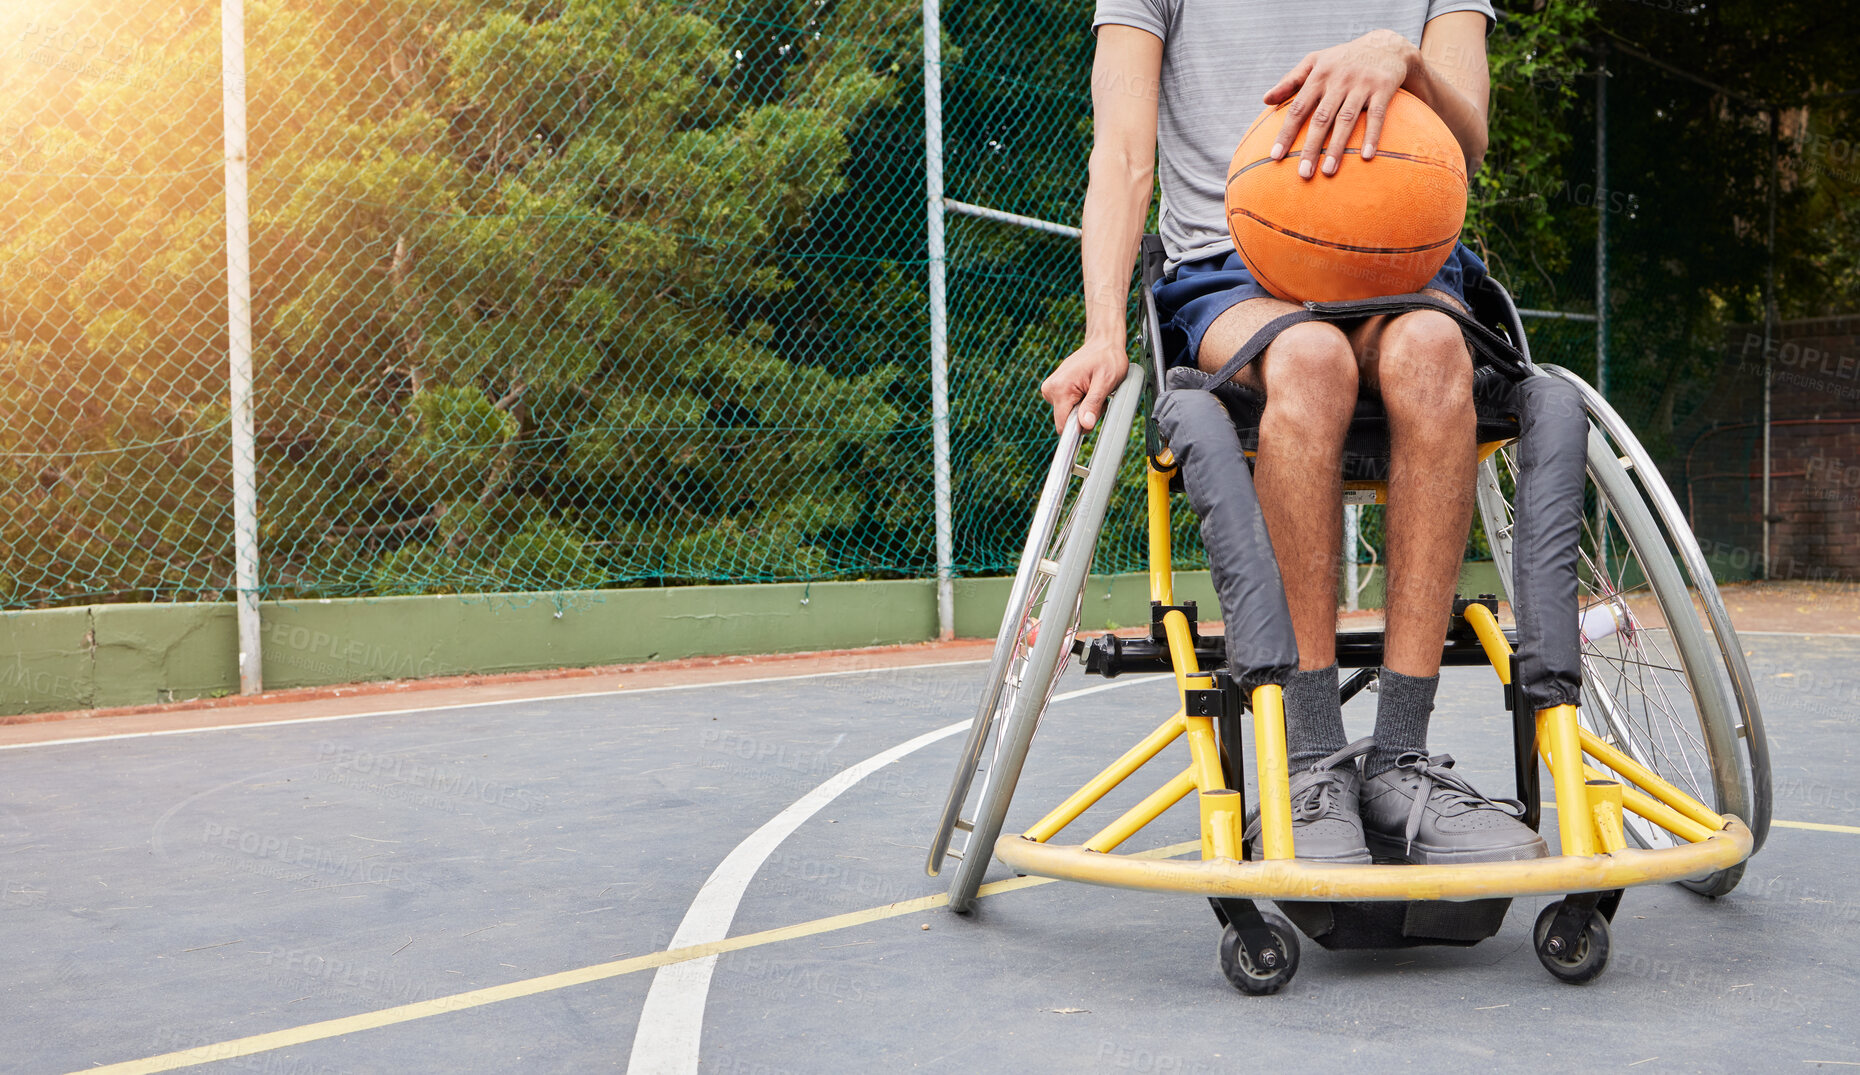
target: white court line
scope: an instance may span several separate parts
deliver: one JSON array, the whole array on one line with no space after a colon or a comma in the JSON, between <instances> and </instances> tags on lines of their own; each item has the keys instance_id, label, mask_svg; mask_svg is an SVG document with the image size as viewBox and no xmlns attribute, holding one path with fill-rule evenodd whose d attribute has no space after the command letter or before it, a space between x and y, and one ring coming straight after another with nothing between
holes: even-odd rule
<instances>
[{"instance_id":1,"label":"white court line","mask_svg":"<svg viewBox=\"0 0 1860 1075\"><path fill-rule=\"evenodd\" d=\"M843 670L701 683L631 688L439 705L302 718L93 736L0 745L0 750L9 750L220 731L284 726L375 717L419 714L502 705L544 703L553 701L739 686L878 673L940 668L985 663L985 658L901 666Z\"/></svg>"},{"instance_id":2,"label":"white court line","mask_svg":"<svg viewBox=\"0 0 1860 1075\"><path fill-rule=\"evenodd\" d=\"M969 728L974 720L965 719L913 738L839 772L779 813L735 847L713 872L693 900L667 948L672 949L726 939L741 900L756 873L774 850L806 821L863 778L913 752ZM718 957L714 955L658 968L641 1012L627 1070L634 1075L695 1075L698 1070L702 1026L710 982ZM1055 703L1132 685L1174 679L1166 674L1107 683L1059 694L1051 700Z\"/></svg>"}]
</instances>

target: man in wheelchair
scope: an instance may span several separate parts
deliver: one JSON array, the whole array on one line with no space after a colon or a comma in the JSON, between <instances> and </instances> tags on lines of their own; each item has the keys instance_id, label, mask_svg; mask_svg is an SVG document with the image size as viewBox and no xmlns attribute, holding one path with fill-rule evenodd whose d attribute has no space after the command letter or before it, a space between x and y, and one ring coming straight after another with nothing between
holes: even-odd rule
<instances>
[{"instance_id":1,"label":"man in wheelchair","mask_svg":"<svg viewBox=\"0 0 1860 1075\"><path fill-rule=\"evenodd\" d=\"M1472 356L1458 323L1439 311L1422 310L1342 322L1308 321L1283 330L1233 380L1264 395L1254 479L1291 613L1300 664L1284 688L1296 855L1320 861L1447 863L1535 858L1548 853L1513 801L1488 799L1427 750L1427 730L1472 510L1476 452ZM1257 284L1228 237L1223 206L1225 166L1258 102L1293 102L1273 156L1297 152L1304 180L1320 184L1349 164L1342 149L1359 116L1368 114L1362 157L1371 159L1386 103L1401 88L1425 101L1454 132L1472 172L1485 154L1489 82L1483 42L1494 15L1489 0L1361 0L1355 3L1198 3L1185 0L1097 0L1093 93L1095 138L1082 221L1086 340L1041 385L1059 424L1077 409L1082 426L1092 427L1126 370L1126 288L1149 206L1154 161L1160 157L1166 275L1154 292L1168 364L1218 371L1268 323L1297 308ZM1336 641L1344 444L1359 396L1379 401L1389 429L1387 628L1373 737L1348 742L1341 717ZM1486 268L1462 243L1423 292L1459 305ZM1289 144L1309 117L1302 146Z\"/></svg>"}]
</instances>

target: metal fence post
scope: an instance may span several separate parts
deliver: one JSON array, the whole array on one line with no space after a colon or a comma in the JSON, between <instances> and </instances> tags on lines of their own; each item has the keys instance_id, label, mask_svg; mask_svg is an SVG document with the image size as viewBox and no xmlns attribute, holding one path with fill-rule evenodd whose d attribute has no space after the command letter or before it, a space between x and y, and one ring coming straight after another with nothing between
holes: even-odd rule
<instances>
[{"instance_id":1,"label":"metal fence post","mask_svg":"<svg viewBox=\"0 0 1860 1075\"><path fill-rule=\"evenodd\" d=\"M1597 84L1595 154L1597 226L1595 255L1596 277L1596 390L1603 398L1607 397L1608 282L1607 269L1608 216L1607 179L1607 93L1609 74L1606 63L1608 53L1604 44L1601 54L1602 62L1596 73Z\"/></svg>"},{"instance_id":2,"label":"metal fence post","mask_svg":"<svg viewBox=\"0 0 1860 1075\"><path fill-rule=\"evenodd\" d=\"M249 211L246 145L246 70L244 46L243 0L222 0L222 74L229 383L234 541L240 692L249 695L263 690L259 609L257 506L250 297Z\"/></svg>"},{"instance_id":3,"label":"metal fence post","mask_svg":"<svg viewBox=\"0 0 1860 1075\"><path fill-rule=\"evenodd\" d=\"M1361 505L1351 504L1344 507L1343 555L1344 559L1345 609L1349 611L1359 611L1359 567L1357 557L1357 549L1360 538L1360 523Z\"/></svg>"},{"instance_id":4,"label":"metal fence post","mask_svg":"<svg viewBox=\"0 0 1860 1075\"><path fill-rule=\"evenodd\" d=\"M1596 360L1595 392L1605 400L1608 392L1608 284L1607 261L1608 224L1607 169L1607 94L1609 74L1607 63L1609 52L1604 41L1595 78L1597 82L1595 148L1595 203L1597 211L1597 224L1595 254L1596 292L1595 350ZM1609 542L1604 505L1598 501L1594 523L1597 558L1605 570L1609 561Z\"/></svg>"},{"instance_id":5,"label":"metal fence post","mask_svg":"<svg viewBox=\"0 0 1860 1075\"><path fill-rule=\"evenodd\" d=\"M925 116L927 251L931 379L938 632L941 639L953 639L953 521L948 387L942 131L940 72L940 17L938 0L923 0L923 80Z\"/></svg>"},{"instance_id":6,"label":"metal fence post","mask_svg":"<svg viewBox=\"0 0 1860 1075\"><path fill-rule=\"evenodd\" d=\"M1778 182L1778 109L1771 103L1768 107L1768 146L1770 158L1767 192L1766 256L1763 345L1764 363L1762 405L1761 576L1765 581L1772 577L1771 565L1773 458L1773 420L1772 355L1778 325L1774 257Z\"/></svg>"}]
</instances>

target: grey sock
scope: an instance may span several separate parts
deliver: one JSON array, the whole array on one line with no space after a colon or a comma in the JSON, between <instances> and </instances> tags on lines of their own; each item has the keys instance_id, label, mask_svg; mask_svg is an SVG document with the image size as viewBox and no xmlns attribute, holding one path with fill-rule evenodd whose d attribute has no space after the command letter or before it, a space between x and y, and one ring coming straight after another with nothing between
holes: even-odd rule
<instances>
[{"instance_id":1,"label":"grey sock","mask_svg":"<svg viewBox=\"0 0 1860 1075\"><path fill-rule=\"evenodd\" d=\"M1426 753L1428 725L1439 681L1439 676L1413 677L1394 672L1384 667L1378 672L1378 703L1374 734L1376 745L1364 760L1364 779L1370 779L1394 767L1398 757L1407 752Z\"/></svg>"},{"instance_id":2,"label":"grey sock","mask_svg":"<svg viewBox=\"0 0 1860 1075\"><path fill-rule=\"evenodd\" d=\"M1338 668L1335 663L1322 669L1294 672L1288 679L1283 690L1289 771L1296 773L1308 768L1313 763L1344 748L1347 741L1341 717Z\"/></svg>"}]
</instances>

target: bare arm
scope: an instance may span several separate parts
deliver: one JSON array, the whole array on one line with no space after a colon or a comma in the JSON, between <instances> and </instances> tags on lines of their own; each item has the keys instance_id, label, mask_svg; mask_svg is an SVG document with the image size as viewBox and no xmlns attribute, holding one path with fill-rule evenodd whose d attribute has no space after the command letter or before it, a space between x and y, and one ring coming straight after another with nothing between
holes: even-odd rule
<instances>
[{"instance_id":1,"label":"bare arm","mask_svg":"<svg viewBox=\"0 0 1860 1075\"><path fill-rule=\"evenodd\" d=\"M1452 131L1464 151L1469 175L1479 168L1488 146L1488 121L1490 74L1486 51L1486 16L1476 11L1458 11L1439 16L1426 25L1419 51L1421 62L1414 65L1403 87L1428 104Z\"/></svg>"},{"instance_id":2,"label":"bare arm","mask_svg":"<svg viewBox=\"0 0 1860 1075\"><path fill-rule=\"evenodd\" d=\"M1151 197L1156 149L1157 99L1163 44L1154 34L1133 27L1109 24L1099 28L1093 71L1094 141L1081 223L1081 262L1086 318L1085 340L1042 384L1040 393L1052 406L1057 428L1077 406L1082 427L1092 429L1110 392L1120 383L1126 369L1126 310L1132 269Z\"/></svg>"},{"instance_id":3,"label":"bare arm","mask_svg":"<svg viewBox=\"0 0 1860 1075\"><path fill-rule=\"evenodd\" d=\"M1394 31L1378 30L1350 42L1308 55L1263 97L1269 106L1293 100L1272 155L1277 160L1289 151L1300 126L1310 119L1301 153L1300 174L1307 179L1318 171L1333 175L1343 158L1343 149L1360 114L1368 113L1361 158L1372 160L1389 103L1397 89L1407 89L1430 106L1454 134L1466 158L1469 173L1478 168L1486 151L1489 73L1485 48L1485 16L1477 11L1457 11L1438 17L1427 23L1419 49Z\"/></svg>"}]
</instances>

